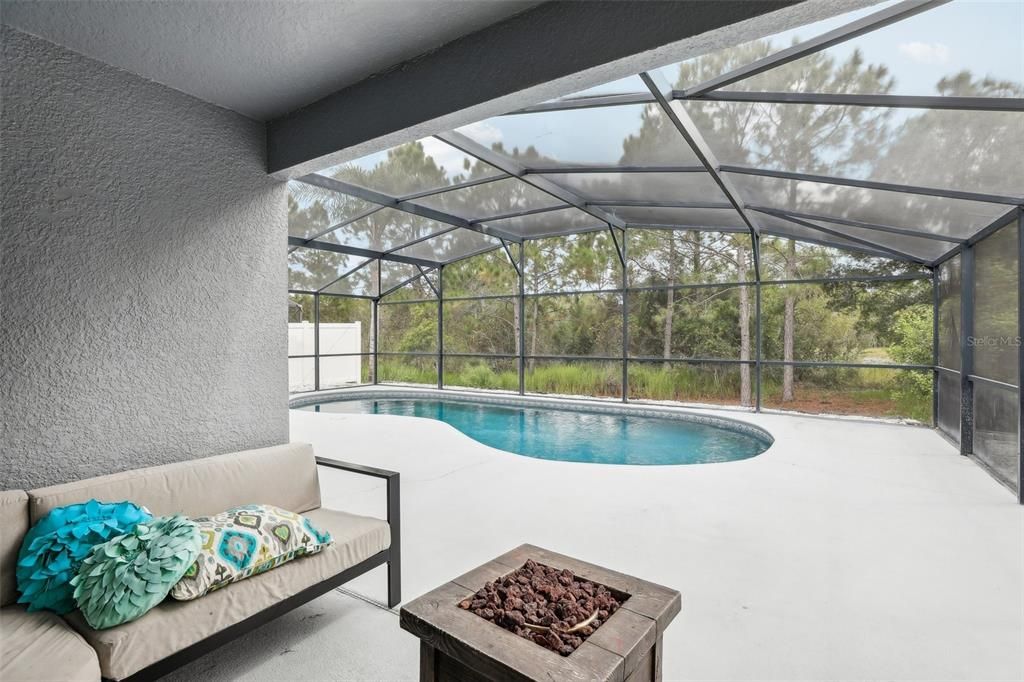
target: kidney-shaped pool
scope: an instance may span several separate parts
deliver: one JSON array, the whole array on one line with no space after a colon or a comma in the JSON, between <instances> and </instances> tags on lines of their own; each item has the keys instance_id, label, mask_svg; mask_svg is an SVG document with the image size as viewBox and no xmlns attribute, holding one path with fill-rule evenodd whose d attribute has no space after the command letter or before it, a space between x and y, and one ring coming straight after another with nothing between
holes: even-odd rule
<instances>
[{"instance_id":1,"label":"kidney-shaped pool","mask_svg":"<svg viewBox=\"0 0 1024 682\"><path fill-rule=\"evenodd\" d=\"M468 436L491 447L535 458L592 463L638 465L675 465L732 461L746 459L764 452L774 441L766 431L740 421L686 412L642 410L627 406L580 406L576 404L554 407L549 404L501 403L488 396L485 403L471 398L394 396L366 397L365 393L346 398L335 395L295 409L334 413L399 415L436 419L449 424Z\"/></svg>"}]
</instances>

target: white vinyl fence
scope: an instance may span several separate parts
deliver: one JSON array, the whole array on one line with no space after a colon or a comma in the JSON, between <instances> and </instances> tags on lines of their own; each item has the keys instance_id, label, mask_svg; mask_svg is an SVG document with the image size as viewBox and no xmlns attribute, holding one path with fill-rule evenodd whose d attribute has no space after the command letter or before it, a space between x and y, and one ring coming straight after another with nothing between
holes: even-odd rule
<instances>
[{"instance_id":1,"label":"white vinyl fence","mask_svg":"<svg viewBox=\"0 0 1024 682\"><path fill-rule=\"evenodd\" d=\"M350 323L320 323L320 354L361 353L361 323L357 321ZM360 383L362 359L359 355L346 357L320 357L320 389ZM312 356L315 352L315 328L312 322L298 322L288 324L288 356L307 355ZM313 358L301 358L289 357L289 392L311 391L315 389L315 364Z\"/></svg>"}]
</instances>

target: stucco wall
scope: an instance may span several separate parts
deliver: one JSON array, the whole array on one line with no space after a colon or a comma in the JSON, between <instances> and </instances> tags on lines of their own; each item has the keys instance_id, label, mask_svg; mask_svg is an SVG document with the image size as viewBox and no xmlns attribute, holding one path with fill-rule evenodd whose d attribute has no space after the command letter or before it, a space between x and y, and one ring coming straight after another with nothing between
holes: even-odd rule
<instances>
[{"instance_id":1,"label":"stucco wall","mask_svg":"<svg viewBox=\"0 0 1024 682\"><path fill-rule=\"evenodd\" d=\"M287 441L286 188L266 177L264 125L6 27L2 28L2 224L0 228L0 331L2 488L32 487L133 468Z\"/></svg>"}]
</instances>

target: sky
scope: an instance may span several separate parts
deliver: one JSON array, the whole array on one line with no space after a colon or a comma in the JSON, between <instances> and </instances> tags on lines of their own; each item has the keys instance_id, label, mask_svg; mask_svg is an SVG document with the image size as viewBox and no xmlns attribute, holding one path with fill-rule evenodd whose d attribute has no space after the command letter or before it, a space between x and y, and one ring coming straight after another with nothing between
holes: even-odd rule
<instances>
[{"instance_id":1,"label":"sky","mask_svg":"<svg viewBox=\"0 0 1024 682\"><path fill-rule=\"evenodd\" d=\"M935 85L943 77L967 69L973 73L1024 84L1024 3L1019 0L957 0L830 48L825 52L840 62L846 59L859 48L868 63L885 64L896 81L893 94L916 95L936 95ZM639 114L624 107L574 111L571 122L566 115L542 114L496 117L459 129L487 146L500 139L507 147L533 145L552 157L586 163L614 163L622 153L622 140L640 128ZM784 32L768 38L777 49L787 47L795 40L805 40L895 3L887 2L821 22ZM642 83L637 75L579 93L591 95L635 91ZM670 64L658 70L674 84L678 77L678 64ZM913 115L910 109L897 118Z\"/></svg>"},{"instance_id":2,"label":"sky","mask_svg":"<svg viewBox=\"0 0 1024 682\"><path fill-rule=\"evenodd\" d=\"M936 95L935 85L942 77L964 71L1024 84L1024 0L956 0L827 49L826 53L842 61L859 48L868 63L885 64L895 79L893 94ZM500 140L507 148L535 146L541 153L564 162L587 164L614 164L621 157L623 140L640 129L642 105L496 117L462 127L458 131L489 147ZM805 40L896 3L893 0L768 37L777 50L788 46L795 40ZM461 172L467 155L432 137L422 140L428 154L451 176ZM568 96L640 91L644 85L637 75ZM386 150L349 163L369 169L386 159ZM670 64L658 70L672 82L677 81L678 64ZM678 164L697 163L689 150L680 146ZM895 121L914 115L914 110L901 110Z\"/></svg>"}]
</instances>

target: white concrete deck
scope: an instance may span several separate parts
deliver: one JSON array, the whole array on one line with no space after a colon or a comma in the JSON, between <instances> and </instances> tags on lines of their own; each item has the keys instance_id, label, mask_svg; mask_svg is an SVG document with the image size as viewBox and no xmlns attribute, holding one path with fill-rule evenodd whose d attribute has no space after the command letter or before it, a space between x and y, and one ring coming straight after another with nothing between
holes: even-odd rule
<instances>
[{"instance_id":1,"label":"white concrete deck","mask_svg":"<svg viewBox=\"0 0 1024 682\"><path fill-rule=\"evenodd\" d=\"M1011 494L932 431L923 428L777 415L741 415L772 432L777 441L765 454L740 462L670 467L626 467L544 461L493 450L436 421L406 417L347 415L292 411L292 440L312 442L318 454L396 469L402 472L404 594L408 600L522 542L531 542L677 588L683 593L683 611L666 633L665 680L988 679L1024 679L1024 512ZM353 679L416 679L418 642L399 630L397 616L341 594L330 594L181 672L177 679ZM325 505L365 513L383 514L383 485L330 471L321 475ZM382 568L347 586L376 600L385 598Z\"/></svg>"}]
</instances>

